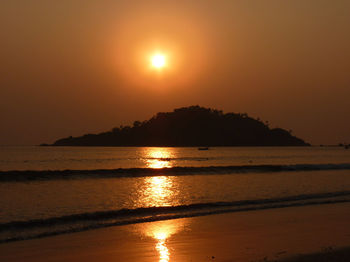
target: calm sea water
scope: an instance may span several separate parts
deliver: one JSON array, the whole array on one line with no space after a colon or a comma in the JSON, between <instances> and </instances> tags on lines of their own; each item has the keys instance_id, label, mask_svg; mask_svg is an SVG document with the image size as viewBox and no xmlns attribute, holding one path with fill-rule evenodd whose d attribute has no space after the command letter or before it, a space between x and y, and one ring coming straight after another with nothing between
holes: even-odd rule
<instances>
[{"instance_id":1,"label":"calm sea water","mask_svg":"<svg viewBox=\"0 0 350 262\"><path fill-rule=\"evenodd\" d=\"M203 151L193 148L158 148L46 147L0 147L0 242L4 242L90 229L104 226L133 223L207 214L266 208L341 202L350 201L350 151L339 147L307 147L213 148Z\"/></svg>"}]
</instances>

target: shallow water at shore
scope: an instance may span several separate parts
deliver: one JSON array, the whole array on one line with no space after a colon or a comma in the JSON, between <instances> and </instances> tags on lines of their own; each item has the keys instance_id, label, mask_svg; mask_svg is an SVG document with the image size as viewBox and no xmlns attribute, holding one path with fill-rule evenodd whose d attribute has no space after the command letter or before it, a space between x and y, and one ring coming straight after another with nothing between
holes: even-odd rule
<instances>
[{"instance_id":1,"label":"shallow water at shore","mask_svg":"<svg viewBox=\"0 0 350 262\"><path fill-rule=\"evenodd\" d=\"M71 262L76 261L97 262L101 261L110 262L114 261L133 262L163 262L190 261L194 262L213 261L223 262L234 261L249 262L280 261L300 255L321 252L331 247L335 249L346 247L350 242L350 229L349 225L350 213L349 204L334 204L330 205L319 205L273 209L186 218L136 224L92 230L73 234L68 234L46 238L0 244L0 257L1 261L23 262L60 261Z\"/></svg>"}]
</instances>

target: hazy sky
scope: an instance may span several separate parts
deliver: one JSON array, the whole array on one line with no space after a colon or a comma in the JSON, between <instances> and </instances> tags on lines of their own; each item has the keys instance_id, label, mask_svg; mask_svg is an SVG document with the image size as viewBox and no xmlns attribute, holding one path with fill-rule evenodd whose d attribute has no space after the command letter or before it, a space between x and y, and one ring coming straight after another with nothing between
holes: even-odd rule
<instances>
[{"instance_id":1,"label":"hazy sky","mask_svg":"<svg viewBox=\"0 0 350 262\"><path fill-rule=\"evenodd\" d=\"M130 124L135 120L146 120L159 111L170 111L178 107L197 105L219 109L229 112L245 112L254 117L269 121L271 126L292 129L294 134L314 144L324 144L344 142L350 143L350 1L346 0L251 0L214 0L153 1L63 0L57 1L37 0L7 0L0 3L0 144L36 144L46 142L50 143L59 138L109 130L116 126ZM149 56L157 50L167 55L167 67L159 73L149 68Z\"/></svg>"}]
</instances>

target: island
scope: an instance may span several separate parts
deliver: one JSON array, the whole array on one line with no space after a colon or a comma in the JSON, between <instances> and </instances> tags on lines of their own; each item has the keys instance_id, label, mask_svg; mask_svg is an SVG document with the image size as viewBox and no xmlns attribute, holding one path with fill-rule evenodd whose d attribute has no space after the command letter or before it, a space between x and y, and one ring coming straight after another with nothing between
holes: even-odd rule
<instances>
[{"instance_id":1,"label":"island","mask_svg":"<svg viewBox=\"0 0 350 262\"><path fill-rule=\"evenodd\" d=\"M281 128L270 128L268 123L251 117L244 113L223 113L222 111L209 108L201 107L197 105L175 109L173 112L162 112L158 113L150 119L142 122L136 120L132 126L122 126L114 128L110 131L97 134L88 134L77 137L69 137L57 140L51 146L143 146L200 147L229 146L310 146L305 141L292 135L291 132Z\"/></svg>"}]
</instances>

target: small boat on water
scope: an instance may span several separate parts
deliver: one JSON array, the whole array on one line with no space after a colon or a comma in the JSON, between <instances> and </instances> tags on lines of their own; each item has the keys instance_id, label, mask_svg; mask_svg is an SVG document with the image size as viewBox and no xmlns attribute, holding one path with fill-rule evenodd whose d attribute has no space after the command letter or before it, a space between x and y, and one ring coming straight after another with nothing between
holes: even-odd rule
<instances>
[{"instance_id":1,"label":"small boat on water","mask_svg":"<svg viewBox=\"0 0 350 262\"><path fill-rule=\"evenodd\" d=\"M198 150L209 150L209 147L198 147Z\"/></svg>"}]
</instances>

